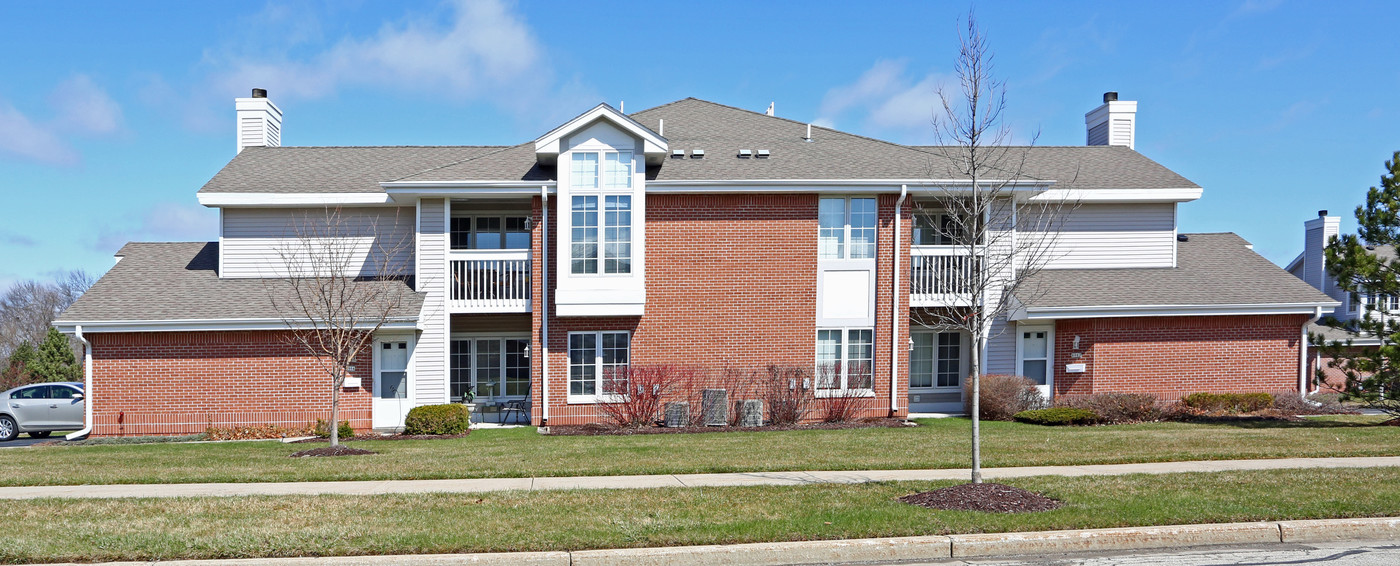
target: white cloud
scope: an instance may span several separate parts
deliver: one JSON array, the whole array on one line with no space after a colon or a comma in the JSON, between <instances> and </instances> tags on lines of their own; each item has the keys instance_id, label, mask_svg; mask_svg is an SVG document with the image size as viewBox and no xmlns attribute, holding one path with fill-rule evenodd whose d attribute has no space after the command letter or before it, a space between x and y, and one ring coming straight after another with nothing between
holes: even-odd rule
<instances>
[{"instance_id":1,"label":"white cloud","mask_svg":"<svg viewBox=\"0 0 1400 566\"><path fill-rule=\"evenodd\" d=\"M314 99L332 95L342 88L361 85L435 94L452 98L487 97L507 103L528 95L543 82L541 47L536 37L520 17L496 0L471 1L461 0L450 4L451 17L444 23L418 16L397 24L386 24L370 38L345 37L326 49L297 57L286 57L287 49L255 54L206 55L217 70L212 84L220 94L241 93L254 86L270 89L278 97ZM299 42L320 33L302 30L296 35Z\"/></svg>"},{"instance_id":2,"label":"white cloud","mask_svg":"<svg viewBox=\"0 0 1400 566\"><path fill-rule=\"evenodd\" d=\"M129 241L211 241L218 236L218 213L202 206L171 203L159 203L143 213L127 215L120 224L99 227L93 248L102 252L114 252Z\"/></svg>"},{"instance_id":3,"label":"white cloud","mask_svg":"<svg viewBox=\"0 0 1400 566\"><path fill-rule=\"evenodd\" d=\"M6 155L47 164L60 165L73 165L79 161L78 154L54 132L52 128L38 124L9 104L0 99L0 156Z\"/></svg>"},{"instance_id":4,"label":"white cloud","mask_svg":"<svg viewBox=\"0 0 1400 566\"><path fill-rule=\"evenodd\" d=\"M0 243L7 246L30 247L37 245L37 240L22 234L4 231L0 231Z\"/></svg>"},{"instance_id":5,"label":"white cloud","mask_svg":"<svg viewBox=\"0 0 1400 566\"><path fill-rule=\"evenodd\" d=\"M108 134L118 132L121 128L123 117L121 107L88 77L84 75L75 75L57 86L50 97L50 102L57 113L55 124L60 127L87 134Z\"/></svg>"},{"instance_id":6,"label":"white cloud","mask_svg":"<svg viewBox=\"0 0 1400 566\"><path fill-rule=\"evenodd\" d=\"M115 133L121 129L122 113L120 106L87 76L79 74L64 81L55 87L47 100L54 113L47 119L32 118L4 100L0 100L0 154L47 164L67 166L79 163L80 156L63 135L99 135Z\"/></svg>"},{"instance_id":7,"label":"white cloud","mask_svg":"<svg viewBox=\"0 0 1400 566\"><path fill-rule=\"evenodd\" d=\"M845 119L854 118L863 127L900 136L914 135L920 137L930 135L932 131L931 121L935 111L942 107L936 89L948 80L943 74L931 73L918 77L911 77L905 60L881 60L876 62L853 83L830 89L823 98L816 123L831 127Z\"/></svg>"}]
</instances>

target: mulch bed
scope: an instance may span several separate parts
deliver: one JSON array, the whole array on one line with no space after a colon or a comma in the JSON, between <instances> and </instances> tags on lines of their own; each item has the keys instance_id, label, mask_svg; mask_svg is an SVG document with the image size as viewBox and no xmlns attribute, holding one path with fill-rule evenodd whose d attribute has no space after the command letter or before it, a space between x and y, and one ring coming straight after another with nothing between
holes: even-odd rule
<instances>
[{"instance_id":1,"label":"mulch bed","mask_svg":"<svg viewBox=\"0 0 1400 566\"><path fill-rule=\"evenodd\" d=\"M406 435L402 434L382 435L375 434L365 435L358 435L354 437L340 439L343 441L385 441L408 440L441 440L462 438L468 436L469 432L455 435ZM327 438L309 438L291 442L294 443L325 443L330 440Z\"/></svg>"},{"instance_id":2,"label":"mulch bed","mask_svg":"<svg viewBox=\"0 0 1400 566\"><path fill-rule=\"evenodd\" d=\"M309 457L329 457L348 456L377 454L377 452L341 445L321 447L301 451L291 454L290 457L298 458Z\"/></svg>"},{"instance_id":3,"label":"mulch bed","mask_svg":"<svg viewBox=\"0 0 1400 566\"><path fill-rule=\"evenodd\" d=\"M549 426L548 434L556 436L594 436L617 435L680 434L805 430L830 430L876 428L899 428L918 425L896 418L877 418L857 421L839 422L826 422L790 425L752 427L718 426L713 427L699 426L676 427L652 426L629 428L623 428L607 424Z\"/></svg>"},{"instance_id":4,"label":"mulch bed","mask_svg":"<svg viewBox=\"0 0 1400 566\"><path fill-rule=\"evenodd\" d=\"M944 510L964 510L1003 513L1017 513L1046 511L1056 509L1064 505L1060 501L1023 489L996 483L986 483L976 484L969 483L905 496L898 501L929 508Z\"/></svg>"}]
</instances>

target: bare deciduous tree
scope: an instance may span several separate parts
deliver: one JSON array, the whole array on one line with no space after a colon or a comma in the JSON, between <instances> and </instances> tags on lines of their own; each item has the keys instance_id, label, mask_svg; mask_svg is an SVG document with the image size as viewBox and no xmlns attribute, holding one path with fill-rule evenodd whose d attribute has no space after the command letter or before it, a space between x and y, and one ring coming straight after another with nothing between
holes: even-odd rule
<instances>
[{"instance_id":1,"label":"bare deciduous tree","mask_svg":"<svg viewBox=\"0 0 1400 566\"><path fill-rule=\"evenodd\" d=\"M27 280L12 284L0 297L0 360L7 360L13 351L25 342L36 349L44 340L53 320L66 309L93 284L94 278L81 269L57 273L51 281ZM70 345L81 358L81 344L70 338Z\"/></svg>"},{"instance_id":2,"label":"bare deciduous tree","mask_svg":"<svg viewBox=\"0 0 1400 566\"><path fill-rule=\"evenodd\" d=\"M324 215L306 214L294 220L291 227L293 235L277 250L281 264L264 281L269 298L288 330L288 340L310 354L329 379L331 394L329 429L331 447L339 444L338 424L341 392L353 366L370 350L375 333L391 322L411 320L416 314L403 312L413 294L409 281L413 241L398 229L405 221L395 216L391 225L383 226L378 216L348 214L337 208L326 208Z\"/></svg>"},{"instance_id":3,"label":"bare deciduous tree","mask_svg":"<svg viewBox=\"0 0 1400 566\"><path fill-rule=\"evenodd\" d=\"M952 93L941 87L936 91L942 107L934 111L933 124L937 142L929 168L932 188L914 195L915 233L925 239L914 244L939 244L950 254L918 257L911 269L911 293L940 295L949 298L947 307L913 309L913 323L928 329L965 332L971 340L969 373L972 401L972 483L981 483L980 378L984 371L982 355L990 340L1005 327L1004 320L1016 307L1033 302L1041 293L1030 284L1037 272L1051 259L1059 230L1075 204L1064 199L1032 198L1043 191L1045 184L1030 177L1026 166L1036 136L1026 145L1012 145L1012 129L1002 120L1006 104L1005 82L994 77L993 55L988 51L987 37L970 14L960 37L960 48L955 67L960 92Z\"/></svg>"}]
</instances>

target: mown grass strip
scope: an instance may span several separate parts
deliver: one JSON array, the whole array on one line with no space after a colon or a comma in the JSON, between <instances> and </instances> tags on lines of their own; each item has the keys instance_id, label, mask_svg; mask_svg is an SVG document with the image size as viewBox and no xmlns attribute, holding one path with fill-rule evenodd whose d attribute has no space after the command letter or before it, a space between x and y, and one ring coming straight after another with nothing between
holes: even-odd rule
<instances>
[{"instance_id":1,"label":"mown grass strip","mask_svg":"<svg viewBox=\"0 0 1400 566\"><path fill-rule=\"evenodd\" d=\"M540 436L533 429L481 430L454 440L353 442L349 444L380 453L373 456L326 459L293 459L286 456L308 445L255 442L16 448L0 451L0 486L155 483L311 481L616 475L768 471L956 468L969 466L969 422L964 419L931 419L909 428L579 437ZM1160 423L1090 427L1051 427L1005 422L985 422L983 452L985 466L1076 465L1197 460L1400 455L1400 427L1374 426L1378 417L1332 417L1296 423L1279 422L1220 424Z\"/></svg>"},{"instance_id":2,"label":"mown grass strip","mask_svg":"<svg viewBox=\"0 0 1400 566\"><path fill-rule=\"evenodd\" d=\"M1105 477L1037 477L1005 481L1065 501L1065 507L1049 512L1011 515L927 510L894 501L898 496L947 485L951 482L907 482L878 484L544 492L505 492L473 495L327 496L110 500L41 500L8 502L0 508L0 523L11 526L0 532L0 562L84 561L561 550L899 536L1392 515L1400 511L1400 467L1348 470L1284 470Z\"/></svg>"}]
</instances>

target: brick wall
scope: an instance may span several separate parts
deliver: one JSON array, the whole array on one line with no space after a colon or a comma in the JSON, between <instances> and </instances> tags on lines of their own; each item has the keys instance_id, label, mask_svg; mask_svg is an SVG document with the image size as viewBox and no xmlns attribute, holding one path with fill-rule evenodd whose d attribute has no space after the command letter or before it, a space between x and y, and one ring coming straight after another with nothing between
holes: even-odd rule
<instances>
[{"instance_id":1,"label":"brick wall","mask_svg":"<svg viewBox=\"0 0 1400 566\"><path fill-rule=\"evenodd\" d=\"M1057 321L1055 329L1055 391L1057 395L1109 392L1150 393L1168 401L1193 392L1272 392L1297 390L1301 327L1307 316L1298 315L1272 315L1268 316L1217 316L1109 318ZM1085 373L1065 373L1066 363L1086 363ZM1074 337L1080 337L1079 349L1073 349ZM1070 356L1074 353L1083 354L1079 359Z\"/></svg>"},{"instance_id":2,"label":"brick wall","mask_svg":"<svg viewBox=\"0 0 1400 566\"><path fill-rule=\"evenodd\" d=\"M599 420L594 405L567 405L567 339L570 331L631 330L631 362L635 365L680 365L705 375L711 385L726 381L726 369L746 374L771 364L811 367L815 359L817 248L817 194L799 195L648 195L646 220L647 300L644 316L607 318L549 316L549 346L550 424L574 424ZM880 197L880 259L876 269L878 285L875 368L876 396L866 414L889 415L890 282L893 208L896 196ZM535 351L539 351L541 312L535 311ZM536 381L534 422L539 423L540 383ZM535 237L536 274L541 267L539 233ZM533 356L534 375L540 375L541 356ZM551 296L559 266L551 264ZM900 316L901 333L907 332L907 316ZM552 248L559 243L558 233L550 233ZM558 212L551 202L551 217Z\"/></svg>"},{"instance_id":3,"label":"brick wall","mask_svg":"<svg viewBox=\"0 0 1400 566\"><path fill-rule=\"evenodd\" d=\"M256 424L298 426L328 417L330 404L329 375L299 347L289 342L285 331L239 332L89 333L93 348L93 409L97 436L203 433L206 428ZM363 379L363 388L342 390L340 416L358 430L370 428L370 385L372 361L367 350L356 364L356 375Z\"/></svg>"}]
</instances>

